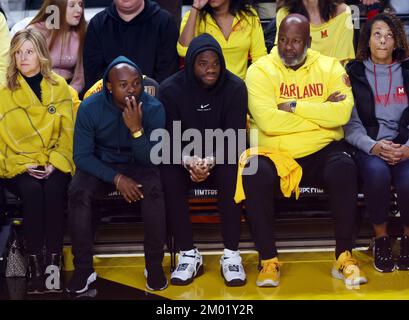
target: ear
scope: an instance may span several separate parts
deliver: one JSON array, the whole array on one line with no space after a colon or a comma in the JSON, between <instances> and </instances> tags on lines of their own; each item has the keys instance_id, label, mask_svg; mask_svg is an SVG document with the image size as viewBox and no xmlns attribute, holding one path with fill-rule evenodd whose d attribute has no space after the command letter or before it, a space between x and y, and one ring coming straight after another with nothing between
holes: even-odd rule
<instances>
[{"instance_id":1,"label":"ear","mask_svg":"<svg viewBox=\"0 0 409 320\"><path fill-rule=\"evenodd\" d=\"M106 86L110 93L112 93L112 84L108 81L106 84Z\"/></svg>"},{"instance_id":2,"label":"ear","mask_svg":"<svg viewBox=\"0 0 409 320\"><path fill-rule=\"evenodd\" d=\"M311 46L312 40L311 35L308 39L307 43L307 47L310 48Z\"/></svg>"}]
</instances>

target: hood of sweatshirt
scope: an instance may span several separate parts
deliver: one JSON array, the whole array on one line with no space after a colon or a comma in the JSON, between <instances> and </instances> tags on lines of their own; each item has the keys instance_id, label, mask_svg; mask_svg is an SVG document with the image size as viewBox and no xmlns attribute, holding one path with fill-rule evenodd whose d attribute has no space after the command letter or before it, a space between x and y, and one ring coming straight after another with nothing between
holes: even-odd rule
<instances>
[{"instance_id":1,"label":"hood of sweatshirt","mask_svg":"<svg viewBox=\"0 0 409 320\"><path fill-rule=\"evenodd\" d=\"M284 72L292 71L294 70L286 66L281 59L279 55L277 46L276 46L271 50L270 55L272 57L272 61L274 64L276 66ZM313 63L319 58L321 54L317 51L311 49L307 49L306 61L305 62L298 70L302 70L303 69L308 70Z\"/></svg>"},{"instance_id":2,"label":"hood of sweatshirt","mask_svg":"<svg viewBox=\"0 0 409 320\"><path fill-rule=\"evenodd\" d=\"M138 66L130 60L124 56L118 56L117 58L113 60L106 70L103 77L103 91L104 97L107 103L111 106L115 108L120 109L116 106L115 106L112 100L112 95L109 91L107 87L108 77L110 70L115 66L119 64L124 63L129 65L135 68L143 80L143 76L142 72ZM145 96L148 94L143 91L144 84L142 79L142 90L141 95L137 98L140 98L137 100L140 100Z\"/></svg>"},{"instance_id":3,"label":"hood of sweatshirt","mask_svg":"<svg viewBox=\"0 0 409 320\"><path fill-rule=\"evenodd\" d=\"M160 11L160 6L155 2L153 2L149 0L145 0L145 5L143 10L135 17L131 20L127 22L122 19L119 15L115 6L114 1L106 10L109 16L110 16L115 20L122 24L127 25L131 25L135 24L142 23L149 19Z\"/></svg>"},{"instance_id":4,"label":"hood of sweatshirt","mask_svg":"<svg viewBox=\"0 0 409 320\"><path fill-rule=\"evenodd\" d=\"M219 44L211 35L207 34L202 34L192 40L190 44L186 55L185 62L185 73L187 84L195 89L206 91L207 94L216 94L223 85L227 70L224 57L222 53L222 50ZM194 74L194 65L197 55L208 50L214 51L218 55L220 63L221 68L219 77L216 83L213 87L206 89L201 87Z\"/></svg>"}]
</instances>

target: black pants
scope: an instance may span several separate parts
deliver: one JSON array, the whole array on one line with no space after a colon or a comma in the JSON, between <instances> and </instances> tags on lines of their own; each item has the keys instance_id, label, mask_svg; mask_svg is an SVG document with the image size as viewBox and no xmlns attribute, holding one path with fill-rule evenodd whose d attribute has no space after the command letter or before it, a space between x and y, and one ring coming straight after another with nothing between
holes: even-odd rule
<instances>
[{"instance_id":1,"label":"black pants","mask_svg":"<svg viewBox=\"0 0 409 320\"><path fill-rule=\"evenodd\" d=\"M63 244L64 226L64 213L65 199L67 187L70 180L70 175L55 169L48 179L41 180L33 177L26 173L18 175L11 179L6 179L6 185L10 190L21 198L22 204L22 211L24 219L23 230L27 254L40 254L45 244L48 253L61 253Z\"/></svg>"},{"instance_id":2,"label":"black pants","mask_svg":"<svg viewBox=\"0 0 409 320\"><path fill-rule=\"evenodd\" d=\"M180 250L189 250L194 247L193 240L193 233L189 215L188 196L189 190L195 186L200 187L215 187L218 191L218 209L220 214L222 234L225 248L236 251L238 247L240 236L241 205L236 205L233 198L235 191L237 175L237 165L216 165L212 170L209 177L203 183L195 183L191 181L189 172L182 165L163 165L161 168L161 173L165 194L168 221L172 235L174 236L176 247Z\"/></svg>"},{"instance_id":3,"label":"black pants","mask_svg":"<svg viewBox=\"0 0 409 320\"><path fill-rule=\"evenodd\" d=\"M72 252L74 256L74 265L76 269L84 269L91 270L93 263L93 245L95 229L94 226L96 212L92 209L96 199L100 198L115 190L115 186L99 179L94 176L79 170L77 170L70 185L68 194L69 198L69 222L72 244ZM148 168L137 166L133 164L119 164L113 165L119 172L133 179L142 185L142 191L145 198L141 200L141 210L144 223L144 249L146 266L148 270L153 266L161 265L164 254L164 247L166 236L166 228L164 198L159 173L159 169L155 167Z\"/></svg>"},{"instance_id":4,"label":"black pants","mask_svg":"<svg viewBox=\"0 0 409 320\"><path fill-rule=\"evenodd\" d=\"M352 249L356 222L357 188L357 171L354 161L346 151L344 142L333 142L326 147L313 154L296 160L303 169L301 184L316 187L324 187L329 196L330 209L335 219L336 257L344 251ZM254 175L243 176L243 183L246 196L246 211L257 248L263 260L272 258L277 255L274 238L274 197L279 191L279 178L273 162L265 157L258 157L258 172Z\"/></svg>"}]
</instances>

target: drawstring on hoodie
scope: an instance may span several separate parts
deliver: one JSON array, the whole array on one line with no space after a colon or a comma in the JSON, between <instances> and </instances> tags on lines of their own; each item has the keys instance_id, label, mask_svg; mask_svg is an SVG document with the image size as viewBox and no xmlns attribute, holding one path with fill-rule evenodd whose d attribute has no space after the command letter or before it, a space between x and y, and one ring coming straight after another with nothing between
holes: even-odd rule
<instances>
[{"instance_id":1,"label":"drawstring on hoodie","mask_svg":"<svg viewBox=\"0 0 409 320\"><path fill-rule=\"evenodd\" d=\"M389 87L386 101L384 105L386 107L387 107L389 100L391 90L392 86L392 75L391 66L389 66ZM379 99L380 104L381 102L381 101L379 97L377 85L376 65L377 64L372 64L374 65L374 70L375 88L375 92L377 99Z\"/></svg>"}]
</instances>

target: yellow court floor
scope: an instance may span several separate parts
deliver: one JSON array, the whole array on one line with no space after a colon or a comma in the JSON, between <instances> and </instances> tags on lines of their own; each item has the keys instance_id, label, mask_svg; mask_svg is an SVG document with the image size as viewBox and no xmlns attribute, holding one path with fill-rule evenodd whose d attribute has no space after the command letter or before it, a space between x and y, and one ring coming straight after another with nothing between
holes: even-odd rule
<instances>
[{"instance_id":1,"label":"yellow court floor","mask_svg":"<svg viewBox=\"0 0 409 320\"><path fill-rule=\"evenodd\" d=\"M360 265L368 278L368 283L357 288L347 288L342 281L332 278L330 274L333 262L334 252L285 252L278 255L283 264L281 268L281 282L278 288L260 288L255 285L257 272L258 257L256 253L250 253L242 254L243 264L247 273L247 284L242 287L226 287L220 274L219 254L212 253L204 254L204 261L205 273L188 286L179 287L170 285L167 289L154 293L165 298L176 300L190 299L195 300L287 300L310 299L316 300L339 299L357 300L376 299L409 299L409 271L398 271L383 274L376 271L372 266L372 258L369 251L354 251L354 255L358 258ZM139 257L94 257L94 265L99 277L145 291L145 280L143 276L144 264L143 256ZM166 255L164 263L165 269L169 278L170 257ZM68 269L73 268L68 263Z\"/></svg>"}]
</instances>

